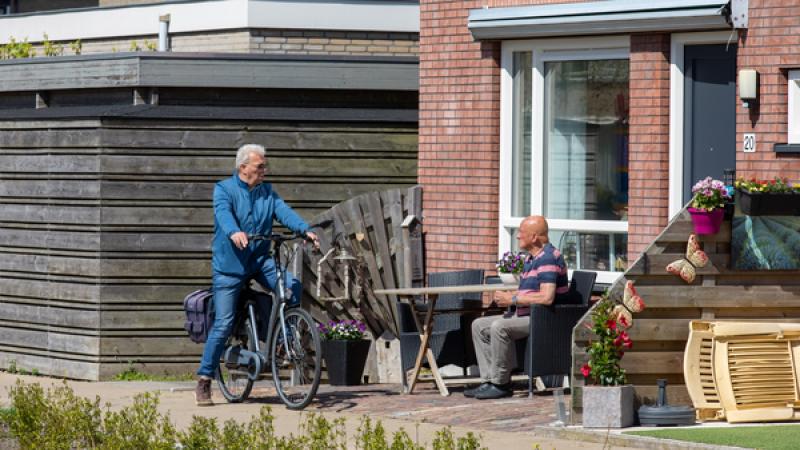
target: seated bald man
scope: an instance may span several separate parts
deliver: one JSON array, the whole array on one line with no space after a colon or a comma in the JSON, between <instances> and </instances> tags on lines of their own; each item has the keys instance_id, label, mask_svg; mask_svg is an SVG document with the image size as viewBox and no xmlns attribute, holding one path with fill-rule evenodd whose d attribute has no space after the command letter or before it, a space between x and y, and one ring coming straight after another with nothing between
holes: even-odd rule
<instances>
[{"instance_id":1,"label":"seated bald man","mask_svg":"<svg viewBox=\"0 0 800 450\"><path fill-rule=\"evenodd\" d=\"M522 221L517 237L520 248L529 253L525 261L518 291L497 291L494 296L494 303L501 307L516 306L514 314L482 317L472 322L472 336L480 372L481 383L478 387L465 390L464 396L480 399L496 399L512 395L510 377L515 357L515 341L527 337L529 333L530 313L530 305L535 304L549 305L555 301L557 294L566 294L569 289L566 264L560 251L549 243L547 220L541 216L529 216Z\"/></svg>"}]
</instances>

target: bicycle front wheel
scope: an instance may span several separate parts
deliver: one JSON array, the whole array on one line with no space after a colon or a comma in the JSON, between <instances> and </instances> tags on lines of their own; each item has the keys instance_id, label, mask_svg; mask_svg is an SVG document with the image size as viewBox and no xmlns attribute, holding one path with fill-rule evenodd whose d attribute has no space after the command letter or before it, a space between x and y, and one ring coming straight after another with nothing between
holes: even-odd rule
<instances>
[{"instance_id":1,"label":"bicycle front wheel","mask_svg":"<svg viewBox=\"0 0 800 450\"><path fill-rule=\"evenodd\" d=\"M255 370L253 367L241 367L225 361L225 354L223 354L217 370L216 377L221 392L228 402L237 403L244 401L249 395L253 386L253 380L248 376L248 372ZM226 344L225 349L231 348L251 351L255 353L255 337L252 332L249 319L246 319L240 329L234 331Z\"/></svg>"},{"instance_id":2,"label":"bicycle front wheel","mask_svg":"<svg viewBox=\"0 0 800 450\"><path fill-rule=\"evenodd\" d=\"M312 317L305 310L295 309L285 313L285 335L279 321L276 326L271 340L271 367L277 393L287 408L294 410L303 409L311 402L319 386L321 374L321 344L318 330Z\"/></svg>"}]
</instances>

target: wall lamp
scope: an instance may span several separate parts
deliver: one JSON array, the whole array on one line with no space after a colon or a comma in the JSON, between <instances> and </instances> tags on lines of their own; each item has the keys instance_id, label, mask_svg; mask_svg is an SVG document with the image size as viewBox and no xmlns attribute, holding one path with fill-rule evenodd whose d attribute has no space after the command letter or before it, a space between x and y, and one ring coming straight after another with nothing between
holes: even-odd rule
<instances>
[{"instance_id":1,"label":"wall lamp","mask_svg":"<svg viewBox=\"0 0 800 450\"><path fill-rule=\"evenodd\" d=\"M753 69L741 69L739 72L739 96L742 101L742 106L745 108L753 108L757 106L758 102L758 72Z\"/></svg>"}]
</instances>

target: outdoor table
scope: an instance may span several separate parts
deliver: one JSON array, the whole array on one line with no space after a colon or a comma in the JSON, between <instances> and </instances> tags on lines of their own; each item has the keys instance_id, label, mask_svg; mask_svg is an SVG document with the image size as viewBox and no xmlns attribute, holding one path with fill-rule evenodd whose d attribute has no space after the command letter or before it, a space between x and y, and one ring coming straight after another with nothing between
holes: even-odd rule
<instances>
[{"instance_id":1,"label":"outdoor table","mask_svg":"<svg viewBox=\"0 0 800 450\"><path fill-rule=\"evenodd\" d=\"M516 290L517 286L512 286L500 284L481 284L475 285L386 289L376 289L374 293L380 295L394 295L411 306L413 319L420 333L420 346L410 380L406 379L407 375L403 373L405 393L412 393L419 377L423 361L427 357L433 378L442 396L448 396L449 392L441 376L432 351L429 347L429 338L433 330L433 317L436 302L440 294L450 294L477 293ZM417 314L419 304L427 304L427 310L425 314L424 323L420 324Z\"/></svg>"}]
</instances>

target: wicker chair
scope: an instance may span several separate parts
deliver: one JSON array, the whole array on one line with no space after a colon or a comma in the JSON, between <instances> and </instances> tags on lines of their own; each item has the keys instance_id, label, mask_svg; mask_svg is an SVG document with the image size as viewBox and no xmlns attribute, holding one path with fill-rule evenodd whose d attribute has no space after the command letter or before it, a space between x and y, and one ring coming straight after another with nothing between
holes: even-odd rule
<instances>
[{"instance_id":1,"label":"wicker chair","mask_svg":"<svg viewBox=\"0 0 800 450\"><path fill-rule=\"evenodd\" d=\"M563 381L564 376L568 376L571 370L572 330L589 308L589 301L597 273L577 270L572 273L569 292L563 296L558 296L552 306L533 305L531 309L530 334L527 340L526 371L529 377L528 394L532 395L534 377L542 377L546 387L554 387Z\"/></svg>"},{"instance_id":2,"label":"wicker chair","mask_svg":"<svg viewBox=\"0 0 800 450\"><path fill-rule=\"evenodd\" d=\"M439 366L454 364L461 367L466 375L466 368L475 363L474 350L470 335L471 323L475 316L471 314L453 313L442 313L434 316L433 332L429 339L430 347ZM400 345L403 374L413 368L420 344L420 336L413 319L410 305L401 302L398 306L400 321ZM428 275L428 285L432 287L479 284L483 282L484 270L470 269L461 271L433 273ZM436 310L480 308L481 302L481 293L471 294L448 294L440 295L436 303ZM419 310L420 315L425 311Z\"/></svg>"}]
</instances>

